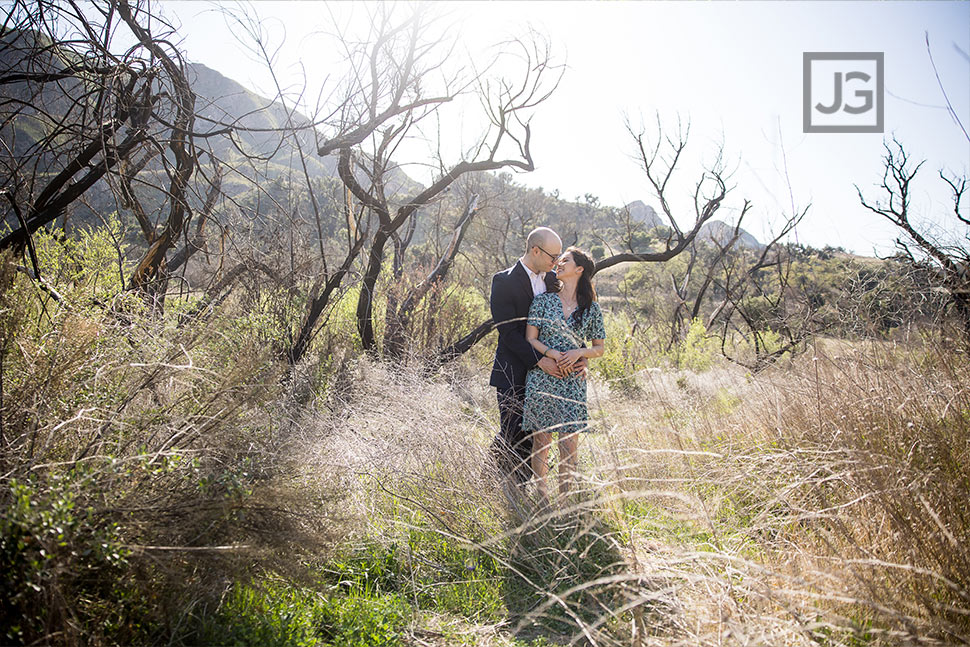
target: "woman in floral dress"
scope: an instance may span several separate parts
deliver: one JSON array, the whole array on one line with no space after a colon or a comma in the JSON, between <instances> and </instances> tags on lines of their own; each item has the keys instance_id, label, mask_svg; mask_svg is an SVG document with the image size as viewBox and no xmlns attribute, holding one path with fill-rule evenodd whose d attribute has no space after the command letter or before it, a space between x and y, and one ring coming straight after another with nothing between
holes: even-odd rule
<instances>
[{"instance_id":1,"label":"woman in floral dress","mask_svg":"<svg viewBox=\"0 0 970 647\"><path fill-rule=\"evenodd\" d=\"M536 476L537 492L541 501L548 502L548 459L553 431L559 433L560 474L559 493L564 496L569 490L576 474L578 434L588 429L588 418L585 373L572 370L574 364L582 358L600 357L604 351L605 332L602 313L591 280L594 269L592 258L577 248L571 246L561 256L556 265L557 276L562 285L560 292L540 294L532 302L527 323L526 338L537 351L556 360L562 377L554 377L537 368L530 370L527 377L522 429L533 434L532 466Z\"/></svg>"}]
</instances>

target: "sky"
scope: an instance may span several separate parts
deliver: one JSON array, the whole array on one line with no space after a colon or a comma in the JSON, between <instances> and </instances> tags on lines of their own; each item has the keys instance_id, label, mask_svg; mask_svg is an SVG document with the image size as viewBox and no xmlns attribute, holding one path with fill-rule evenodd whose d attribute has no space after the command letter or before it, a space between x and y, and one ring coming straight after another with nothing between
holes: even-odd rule
<instances>
[{"instance_id":1,"label":"sky","mask_svg":"<svg viewBox=\"0 0 970 647\"><path fill-rule=\"evenodd\" d=\"M656 143L658 117L664 136L676 135L678 121L690 125L688 144L670 184L669 202L680 225L691 225L695 184L721 148L732 188L717 219L736 219L745 198L753 203L744 227L761 240L769 239L786 216L809 207L794 240L818 247L832 244L863 255L891 254L897 231L891 224L861 206L854 184L873 200L882 198L883 143L895 136L916 161L927 160L914 182L912 218L944 238L953 234L950 190L937 173L970 177L970 141L947 109L940 83L965 130L970 128L970 2L437 2L431 8L459 40L463 54L482 67L494 59L494 44L531 28L546 36L565 71L556 92L534 111L532 148L536 171L515 175L518 183L554 191L567 200L593 193L605 205L620 206L639 199L660 210L625 124L644 125L648 142ZM803 52L882 52L884 57L884 133L803 132ZM262 1L246 6L265 21L284 82L296 88L305 74L311 93L334 82L335 52L322 35L338 25L364 30L368 12L366 4ZM273 95L269 78L247 54L214 3L165 1L156 5L178 25L187 59L205 64L261 94ZM815 63L810 103L834 103L834 72L875 71L873 62ZM476 133L470 102L436 123L446 141L464 141ZM864 99L855 93L872 85L845 79L843 105L860 105ZM417 161L430 152L417 146L404 152ZM422 182L423 165L405 169ZM940 81L936 77L926 46L927 33ZM840 111L832 119L852 119ZM871 119L872 111L854 119Z\"/></svg>"}]
</instances>

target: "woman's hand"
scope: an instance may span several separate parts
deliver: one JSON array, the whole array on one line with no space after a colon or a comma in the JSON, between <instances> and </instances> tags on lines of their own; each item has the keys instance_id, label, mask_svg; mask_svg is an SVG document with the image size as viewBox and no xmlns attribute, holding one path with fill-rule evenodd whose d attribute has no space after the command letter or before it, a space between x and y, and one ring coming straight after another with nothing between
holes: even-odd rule
<instances>
[{"instance_id":1,"label":"woman's hand","mask_svg":"<svg viewBox=\"0 0 970 647\"><path fill-rule=\"evenodd\" d=\"M571 371L574 374L583 379L586 379L587 375L588 363L588 358L584 357L578 361L572 366Z\"/></svg>"},{"instance_id":2,"label":"woman's hand","mask_svg":"<svg viewBox=\"0 0 970 647\"><path fill-rule=\"evenodd\" d=\"M573 349L560 353L557 359L557 365L566 372L571 371L574 365L584 357L582 349Z\"/></svg>"}]
</instances>

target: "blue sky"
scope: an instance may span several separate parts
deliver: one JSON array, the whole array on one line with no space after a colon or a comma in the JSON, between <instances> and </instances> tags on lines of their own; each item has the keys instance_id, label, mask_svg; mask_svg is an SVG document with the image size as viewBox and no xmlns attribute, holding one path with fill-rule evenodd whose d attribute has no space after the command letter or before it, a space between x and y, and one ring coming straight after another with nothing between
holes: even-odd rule
<instances>
[{"instance_id":1,"label":"blue sky","mask_svg":"<svg viewBox=\"0 0 970 647\"><path fill-rule=\"evenodd\" d=\"M689 199L704 163L711 160L722 142L734 188L719 218L731 219L746 198L754 202L745 227L763 240L790 210L812 205L796 236L801 243L839 245L861 254L890 253L895 230L859 204L853 183L875 199L882 172L883 139L896 135L917 160L928 159L917 178L912 207L916 219L939 224L952 207L938 170L970 175L970 143L948 114L927 53L924 32L929 33L934 59L949 98L966 129L970 124L970 2L461 2L435 4L475 60L488 61L490 45L531 25L547 36L567 69L557 93L537 110L533 123L533 148L537 171L516 176L519 182L558 191L567 199L589 193L616 207L637 199L656 205L624 126L625 117L638 124L642 114L649 137L655 137L657 113L666 131L676 127L678 118L691 124L689 143L669 198L681 225L688 224L694 210ZM802 133L802 55L804 51L885 52L885 134ZM264 18L275 41L282 46L278 56L285 78L302 64L311 86L318 86L332 65L318 30L330 30L334 19L359 26L366 17L366 8L308 2L258 2L251 9ZM184 24L180 32L189 57L268 95L267 78L245 55L210 3L164 2L162 11ZM452 117L441 122L445 133L458 141L472 119ZM408 170L422 180L420 165ZM416 147L408 153L417 159L423 154Z\"/></svg>"}]
</instances>

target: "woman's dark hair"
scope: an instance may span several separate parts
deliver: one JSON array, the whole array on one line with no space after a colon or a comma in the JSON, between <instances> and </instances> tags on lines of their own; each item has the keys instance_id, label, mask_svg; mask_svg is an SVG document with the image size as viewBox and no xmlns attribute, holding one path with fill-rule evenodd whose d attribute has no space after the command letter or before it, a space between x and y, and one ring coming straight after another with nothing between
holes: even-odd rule
<instances>
[{"instance_id":1,"label":"woman's dark hair","mask_svg":"<svg viewBox=\"0 0 970 647\"><path fill-rule=\"evenodd\" d=\"M575 263L583 269L578 282L576 291L577 301L577 306L576 315L577 321L581 321L586 311L597 298L596 292L591 280L595 271L593 259L585 252L577 247L571 246L566 249L564 253L570 253Z\"/></svg>"}]
</instances>

